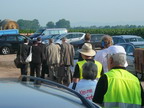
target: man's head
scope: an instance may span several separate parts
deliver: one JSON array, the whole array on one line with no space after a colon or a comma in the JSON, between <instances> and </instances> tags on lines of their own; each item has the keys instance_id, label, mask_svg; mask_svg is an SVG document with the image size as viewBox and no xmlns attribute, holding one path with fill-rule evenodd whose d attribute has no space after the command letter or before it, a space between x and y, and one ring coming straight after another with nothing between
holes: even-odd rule
<instances>
[{"instance_id":1,"label":"man's head","mask_svg":"<svg viewBox=\"0 0 144 108\"><path fill-rule=\"evenodd\" d=\"M26 39L24 39L24 43L29 43L29 41L26 37Z\"/></svg>"},{"instance_id":2,"label":"man's head","mask_svg":"<svg viewBox=\"0 0 144 108\"><path fill-rule=\"evenodd\" d=\"M38 37L37 39L37 43L41 43L42 42L41 37Z\"/></svg>"},{"instance_id":3,"label":"man's head","mask_svg":"<svg viewBox=\"0 0 144 108\"><path fill-rule=\"evenodd\" d=\"M80 50L78 50L81 54L83 59L92 59L92 57L97 53L92 49L92 45L89 43L85 43Z\"/></svg>"},{"instance_id":4,"label":"man's head","mask_svg":"<svg viewBox=\"0 0 144 108\"><path fill-rule=\"evenodd\" d=\"M67 40L66 36L65 38L64 36L61 40L63 41L61 42L66 42Z\"/></svg>"},{"instance_id":5,"label":"man's head","mask_svg":"<svg viewBox=\"0 0 144 108\"><path fill-rule=\"evenodd\" d=\"M49 44L53 43L54 41L51 37L49 40Z\"/></svg>"},{"instance_id":6,"label":"man's head","mask_svg":"<svg viewBox=\"0 0 144 108\"><path fill-rule=\"evenodd\" d=\"M83 74L83 79L92 80L96 79L97 73L97 67L95 63L91 62L88 62L84 64L82 68L83 68L83 73L82 76Z\"/></svg>"},{"instance_id":7,"label":"man's head","mask_svg":"<svg viewBox=\"0 0 144 108\"><path fill-rule=\"evenodd\" d=\"M107 35L104 35L101 40L102 49L103 48L107 48L113 44L113 40L111 36Z\"/></svg>"},{"instance_id":8,"label":"man's head","mask_svg":"<svg viewBox=\"0 0 144 108\"><path fill-rule=\"evenodd\" d=\"M108 49L108 53L107 57L108 61L107 59L108 63L108 68L109 70L114 67L127 67L128 66L126 58L126 54L125 50L122 46L114 45L112 47L111 45Z\"/></svg>"},{"instance_id":9,"label":"man's head","mask_svg":"<svg viewBox=\"0 0 144 108\"><path fill-rule=\"evenodd\" d=\"M85 37L84 38L86 42L89 42L91 40L91 36L90 33L86 33Z\"/></svg>"}]
</instances>

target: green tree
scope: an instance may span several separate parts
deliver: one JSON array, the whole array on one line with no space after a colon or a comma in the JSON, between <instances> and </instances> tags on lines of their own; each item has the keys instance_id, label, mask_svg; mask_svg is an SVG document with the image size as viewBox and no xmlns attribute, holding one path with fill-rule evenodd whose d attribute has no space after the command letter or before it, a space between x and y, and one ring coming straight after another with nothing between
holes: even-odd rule
<instances>
[{"instance_id":1,"label":"green tree","mask_svg":"<svg viewBox=\"0 0 144 108\"><path fill-rule=\"evenodd\" d=\"M48 28L54 28L55 26L54 22L51 21L47 23L46 26Z\"/></svg>"},{"instance_id":2,"label":"green tree","mask_svg":"<svg viewBox=\"0 0 144 108\"><path fill-rule=\"evenodd\" d=\"M38 20L36 19L35 19L31 21L32 20L27 20L19 19L17 22L20 28L20 30L36 30L40 28L40 25Z\"/></svg>"},{"instance_id":3,"label":"green tree","mask_svg":"<svg viewBox=\"0 0 144 108\"><path fill-rule=\"evenodd\" d=\"M70 21L63 19L60 20L56 22L56 27L59 28L70 28Z\"/></svg>"}]
</instances>

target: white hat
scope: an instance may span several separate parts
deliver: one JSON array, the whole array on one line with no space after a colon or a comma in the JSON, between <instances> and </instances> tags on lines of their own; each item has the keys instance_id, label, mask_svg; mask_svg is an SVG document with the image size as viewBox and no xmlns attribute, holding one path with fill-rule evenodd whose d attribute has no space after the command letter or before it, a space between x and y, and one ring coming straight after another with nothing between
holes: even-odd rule
<instances>
[{"instance_id":1,"label":"white hat","mask_svg":"<svg viewBox=\"0 0 144 108\"><path fill-rule=\"evenodd\" d=\"M80 50L77 50L82 54L88 56L93 56L97 53L92 49L92 45L89 43L85 43Z\"/></svg>"},{"instance_id":2,"label":"white hat","mask_svg":"<svg viewBox=\"0 0 144 108\"><path fill-rule=\"evenodd\" d=\"M113 55L118 53L122 53L126 55L126 53L125 49L121 46L117 45L112 45L114 46L110 46L108 49L107 55L108 54ZM127 67L128 65L127 61L126 61L124 66Z\"/></svg>"}]
</instances>

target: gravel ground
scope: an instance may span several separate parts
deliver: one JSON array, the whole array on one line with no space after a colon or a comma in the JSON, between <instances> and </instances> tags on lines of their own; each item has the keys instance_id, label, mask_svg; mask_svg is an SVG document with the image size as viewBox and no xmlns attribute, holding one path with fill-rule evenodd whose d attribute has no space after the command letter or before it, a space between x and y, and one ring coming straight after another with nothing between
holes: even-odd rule
<instances>
[{"instance_id":1,"label":"gravel ground","mask_svg":"<svg viewBox=\"0 0 144 108\"><path fill-rule=\"evenodd\" d=\"M18 79L20 75L20 69L16 68L13 61L16 57L16 54L12 54L8 55L0 55L0 81L5 80L11 81L15 81L18 80ZM144 81L141 81L141 83L144 89Z\"/></svg>"}]
</instances>

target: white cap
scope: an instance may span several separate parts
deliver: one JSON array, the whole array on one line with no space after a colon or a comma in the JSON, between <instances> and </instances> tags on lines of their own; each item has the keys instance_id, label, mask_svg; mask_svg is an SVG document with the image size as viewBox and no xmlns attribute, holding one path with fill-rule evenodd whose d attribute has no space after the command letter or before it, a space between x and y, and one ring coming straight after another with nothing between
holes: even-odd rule
<instances>
[{"instance_id":1,"label":"white cap","mask_svg":"<svg viewBox=\"0 0 144 108\"><path fill-rule=\"evenodd\" d=\"M114 46L110 46L108 49L107 55L108 54L112 55L115 54L122 53L126 55L126 51L125 50L122 46L118 45L112 45ZM127 60L124 66L127 67L128 65Z\"/></svg>"}]
</instances>

